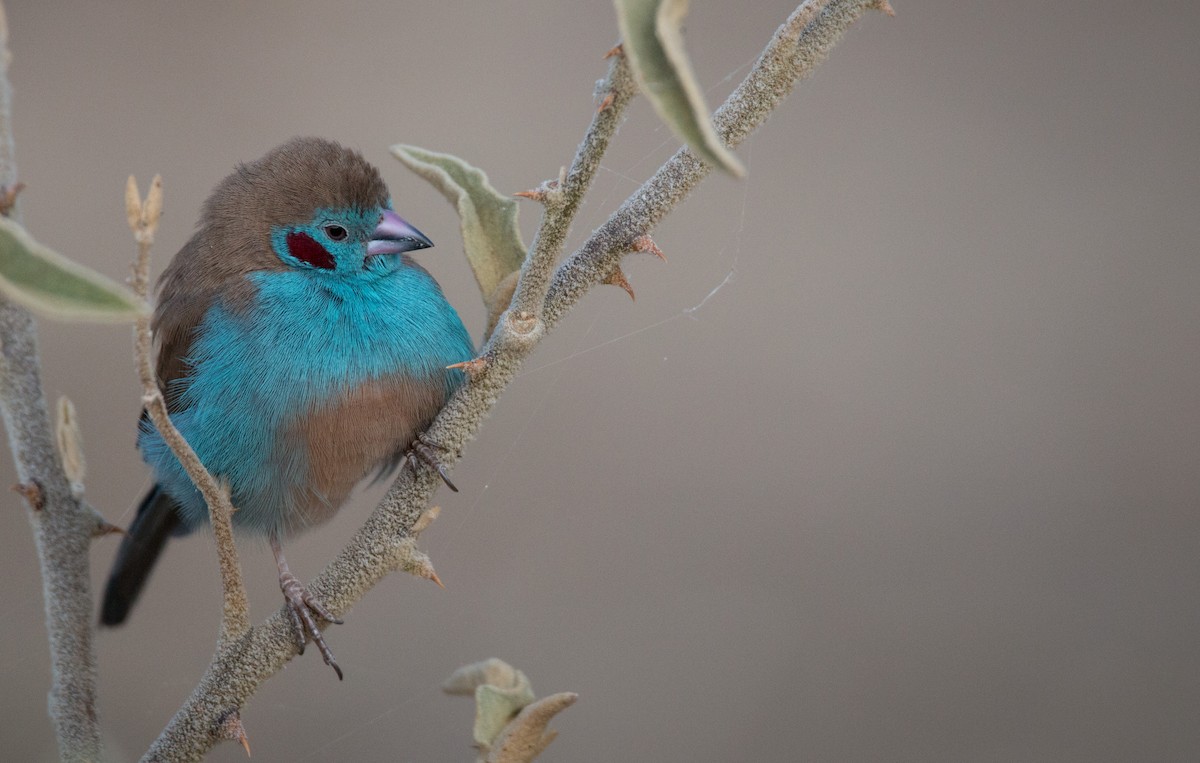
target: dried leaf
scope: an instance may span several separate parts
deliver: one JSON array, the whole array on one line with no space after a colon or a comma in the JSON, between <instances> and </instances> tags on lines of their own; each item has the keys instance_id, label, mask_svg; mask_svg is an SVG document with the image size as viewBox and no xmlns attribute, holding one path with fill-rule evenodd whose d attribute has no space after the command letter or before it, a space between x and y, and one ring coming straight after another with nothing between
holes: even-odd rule
<instances>
[{"instance_id":1,"label":"dried leaf","mask_svg":"<svg viewBox=\"0 0 1200 763\"><path fill-rule=\"evenodd\" d=\"M57 319L96 322L120 322L131 321L144 314L147 308L131 291L102 275L70 260L37 242L18 224L7 218L0 218L0 292L17 303L43 316Z\"/></svg>"},{"instance_id":2,"label":"dried leaf","mask_svg":"<svg viewBox=\"0 0 1200 763\"><path fill-rule=\"evenodd\" d=\"M125 198L127 221L130 229L136 233L140 226L142 210L142 204L135 177L131 174L127 180L125 194Z\"/></svg>"},{"instance_id":3,"label":"dried leaf","mask_svg":"<svg viewBox=\"0 0 1200 763\"><path fill-rule=\"evenodd\" d=\"M391 147L392 153L410 169L434 185L456 208L459 214L465 251L487 307L491 310L498 286L511 274L521 268L527 249L521 238L518 223L518 204L512 197L500 193L491 186L485 173L455 156L428 151L414 146L399 144Z\"/></svg>"},{"instance_id":4,"label":"dried leaf","mask_svg":"<svg viewBox=\"0 0 1200 763\"><path fill-rule=\"evenodd\" d=\"M83 484L86 473L86 463L83 452L82 437L75 408L71 400L65 396L60 396L57 408L56 438L59 452L65 474L70 482L73 494L77 497L83 494Z\"/></svg>"},{"instance_id":5,"label":"dried leaf","mask_svg":"<svg viewBox=\"0 0 1200 763\"><path fill-rule=\"evenodd\" d=\"M665 123L703 160L738 177L745 175L742 165L721 142L712 125L702 93L684 49L680 25L688 7L688 0L614 0L624 49L640 87Z\"/></svg>"},{"instance_id":6,"label":"dried leaf","mask_svg":"<svg viewBox=\"0 0 1200 763\"><path fill-rule=\"evenodd\" d=\"M494 740L491 750L486 759L487 763L530 763L556 738L557 732L547 729L548 724L555 715L573 704L579 696L575 693L565 692L545 697L522 708L518 714Z\"/></svg>"},{"instance_id":7,"label":"dried leaf","mask_svg":"<svg viewBox=\"0 0 1200 763\"><path fill-rule=\"evenodd\" d=\"M141 225L152 234L156 231L162 211L163 199L163 187L161 175L155 175L147 192L146 198L141 211Z\"/></svg>"}]
</instances>

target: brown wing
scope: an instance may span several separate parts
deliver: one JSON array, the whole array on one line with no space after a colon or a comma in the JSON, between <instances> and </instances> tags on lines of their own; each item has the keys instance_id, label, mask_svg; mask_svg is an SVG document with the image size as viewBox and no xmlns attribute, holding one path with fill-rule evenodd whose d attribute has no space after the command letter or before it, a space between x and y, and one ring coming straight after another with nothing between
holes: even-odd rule
<instances>
[{"instance_id":1,"label":"brown wing","mask_svg":"<svg viewBox=\"0 0 1200 763\"><path fill-rule=\"evenodd\" d=\"M190 370L186 361L197 329L205 314L219 296L219 284L203 277L200 266L203 261L197 250L202 245L198 235L187 242L160 277L158 299L152 322L157 350L156 372L160 386L165 395L169 411L174 412L181 408L180 395L183 385L177 381L185 378Z\"/></svg>"},{"instance_id":2,"label":"brown wing","mask_svg":"<svg viewBox=\"0 0 1200 763\"><path fill-rule=\"evenodd\" d=\"M246 277L251 272L287 269L270 248L273 227L297 224L310 219L315 209L351 207L366 209L387 204L389 194L377 171L358 153L321 139L297 138L275 149L256 162L244 164L220 182L205 202L197 232L178 253L160 278L158 302L153 320L158 351L157 374L171 411L179 410L183 383L191 369L186 362L195 333L208 310L218 300L234 312L246 309L254 301L255 287Z\"/></svg>"}]
</instances>

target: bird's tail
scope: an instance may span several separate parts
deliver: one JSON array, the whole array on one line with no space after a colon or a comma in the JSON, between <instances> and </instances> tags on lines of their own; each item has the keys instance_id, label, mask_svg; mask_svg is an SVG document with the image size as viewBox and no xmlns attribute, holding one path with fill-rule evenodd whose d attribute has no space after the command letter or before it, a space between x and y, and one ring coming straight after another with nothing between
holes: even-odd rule
<instances>
[{"instance_id":1,"label":"bird's tail","mask_svg":"<svg viewBox=\"0 0 1200 763\"><path fill-rule=\"evenodd\" d=\"M101 611L101 624L108 626L120 625L127 618L170 535L177 531L181 523L176 504L159 485L155 485L140 503L136 516L120 546L107 583Z\"/></svg>"}]
</instances>

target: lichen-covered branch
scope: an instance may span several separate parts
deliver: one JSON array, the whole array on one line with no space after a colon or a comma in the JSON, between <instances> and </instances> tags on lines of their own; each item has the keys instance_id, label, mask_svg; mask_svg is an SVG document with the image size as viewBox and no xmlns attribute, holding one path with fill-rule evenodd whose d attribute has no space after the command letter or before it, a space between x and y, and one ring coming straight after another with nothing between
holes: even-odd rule
<instances>
[{"instance_id":1,"label":"lichen-covered branch","mask_svg":"<svg viewBox=\"0 0 1200 763\"><path fill-rule=\"evenodd\" d=\"M602 101L569 168L556 180L548 181L530 195L545 204L545 212L524 264L509 309L508 326L495 333L500 334L505 328L520 335L523 342L540 321L542 307L552 271L562 252L572 222L589 188L612 136L619 125L626 107L636 92L636 86L626 58L619 47L612 50L608 75L600 86Z\"/></svg>"},{"instance_id":2,"label":"lichen-covered branch","mask_svg":"<svg viewBox=\"0 0 1200 763\"><path fill-rule=\"evenodd\" d=\"M220 484L206 469L195 452L170 420L166 402L158 382L153 362L151 322L148 314L136 319L134 335L135 358L143 391L143 403L150 418L203 497L209 509L210 520L217 549L223 596L223 609L218 648L242 635L249 627L249 607L232 530L233 508L228 487ZM129 224L139 248L133 269L132 288L139 298L146 299L149 283L150 253L162 206L162 180L155 175L144 201L139 198L135 180L131 175L126 187L126 210Z\"/></svg>"},{"instance_id":3,"label":"lichen-covered branch","mask_svg":"<svg viewBox=\"0 0 1200 763\"><path fill-rule=\"evenodd\" d=\"M549 207L510 308L486 347L482 363L468 369L471 380L452 397L424 436L443 447L447 466L456 460L537 342L589 288L614 272L622 255L639 247L638 242L706 176L708 168L684 149L675 155L596 232L548 278L572 220ZM221 721L231 709L242 709L255 690L297 652L289 621L281 610L218 653L192 694L142 760L197 760L222 738ZM715 115L714 124L725 143L734 145L760 124L799 79L821 60L847 27L871 7L887 10L885 0L810 0L800 6L774 36L748 76ZM440 480L429 470L404 470L352 540L308 587L334 614L341 615L389 572L407 568L413 554L414 533ZM608 130L598 142L586 139L559 188L577 185L581 198L615 124L601 128L607 110L617 106L618 95L594 120L591 130Z\"/></svg>"},{"instance_id":4,"label":"lichen-covered branch","mask_svg":"<svg viewBox=\"0 0 1200 763\"><path fill-rule=\"evenodd\" d=\"M0 298L0 404L22 490L30 504L30 514L42 575L52 668L52 682L49 705L62 761L99 761L102 754L96 707L96 680L92 622L92 602L88 563L89 540L98 532L96 514L74 496L59 459L41 382L34 320L27 311ZM11 107L11 89L7 73L10 58L5 10L0 4L0 187L15 188L17 183ZM18 211L10 205L9 214L15 216Z\"/></svg>"},{"instance_id":5,"label":"lichen-covered branch","mask_svg":"<svg viewBox=\"0 0 1200 763\"><path fill-rule=\"evenodd\" d=\"M809 0L797 8L781 25L745 79L714 114L713 122L719 136L730 148L738 145L760 125L801 79L809 74L822 62L850 24L871 8L892 13L887 0ZM556 272L547 295L543 320L551 328L590 287L610 276L638 237L646 235L707 176L713 167L703 162L686 146L664 163L659 170L627 199Z\"/></svg>"}]
</instances>

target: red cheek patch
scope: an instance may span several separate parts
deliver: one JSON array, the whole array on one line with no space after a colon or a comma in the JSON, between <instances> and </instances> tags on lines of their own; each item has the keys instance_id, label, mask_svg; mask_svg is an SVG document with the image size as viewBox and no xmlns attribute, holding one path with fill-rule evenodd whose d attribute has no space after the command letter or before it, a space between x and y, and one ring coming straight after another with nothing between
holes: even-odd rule
<instances>
[{"instance_id":1,"label":"red cheek patch","mask_svg":"<svg viewBox=\"0 0 1200 763\"><path fill-rule=\"evenodd\" d=\"M336 263L332 255L319 243L306 233L294 231L287 234L286 239L286 245L289 253L295 258L312 266L324 269L335 269Z\"/></svg>"}]
</instances>

